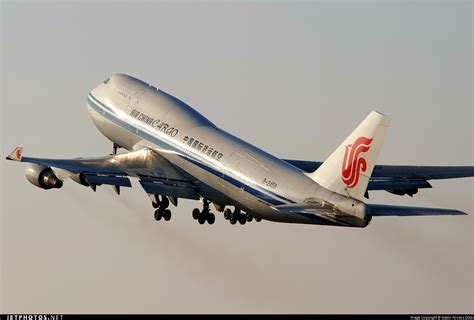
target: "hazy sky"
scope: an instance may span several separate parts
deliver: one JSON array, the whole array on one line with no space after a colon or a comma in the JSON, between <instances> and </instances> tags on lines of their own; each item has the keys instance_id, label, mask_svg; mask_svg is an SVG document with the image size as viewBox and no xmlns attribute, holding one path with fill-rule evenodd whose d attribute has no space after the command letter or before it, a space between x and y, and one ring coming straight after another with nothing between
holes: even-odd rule
<instances>
[{"instance_id":1,"label":"hazy sky","mask_svg":"<svg viewBox=\"0 0 474 320\"><path fill-rule=\"evenodd\" d=\"M101 156L111 152L111 143L96 130L85 109L87 93L111 74L119 72L131 74L157 86L189 103L219 126L280 157L323 161L373 108L393 118L378 162L388 164L473 165L472 2L449 1L323 2L240 1L224 2L49 2L1 1L1 149L4 156L19 143L25 147L25 155L51 157ZM29 184L24 177L24 165L1 160L1 283L0 312L207 313L472 313L474 277L473 246L473 178L433 182L433 190L422 190L414 198L400 197L383 192L371 193L370 202L460 209L470 216L448 217L374 218L368 228L356 229L266 222L232 226L219 215L214 226L197 224L190 215L197 202L182 200L169 223L155 223L149 199L134 179L134 189L125 189L117 197L109 186L99 187L96 193L69 180L61 190L43 191Z\"/></svg>"}]
</instances>

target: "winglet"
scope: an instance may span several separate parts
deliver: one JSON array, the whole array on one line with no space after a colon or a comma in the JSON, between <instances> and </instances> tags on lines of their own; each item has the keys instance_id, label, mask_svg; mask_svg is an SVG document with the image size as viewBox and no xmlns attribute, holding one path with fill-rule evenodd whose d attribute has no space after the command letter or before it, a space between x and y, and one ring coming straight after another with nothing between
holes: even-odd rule
<instances>
[{"instance_id":1,"label":"winglet","mask_svg":"<svg viewBox=\"0 0 474 320\"><path fill-rule=\"evenodd\" d=\"M17 146L11 153L7 155L6 159L9 160L17 161L21 161L22 157L23 149L23 147L19 146Z\"/></svg>"}]
</instances>

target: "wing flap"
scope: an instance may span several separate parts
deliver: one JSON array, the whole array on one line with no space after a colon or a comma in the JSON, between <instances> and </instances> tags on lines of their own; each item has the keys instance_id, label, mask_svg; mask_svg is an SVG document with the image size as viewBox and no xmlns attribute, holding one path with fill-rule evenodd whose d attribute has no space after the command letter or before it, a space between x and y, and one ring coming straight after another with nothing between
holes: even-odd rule
<instances>
[{"instance_id":1,"label":"wing flap","mask_svg":"<svg viewBox=\"0 0 474 320\"><path fill-rule=\"evenodd\" d=\"M177 184L166 184L155 181L139 180L140 183L145 191L149 194L157 194L165 196L170 196L179 198L194 199L196 200L199 199L199 195L195 189L190 186L185 186Z\"/></svg>"},{"instance_id":2,"label":"wing flap","mask_svg":"<svg viewBox=\"0 0 474 320\"><path fill-rule=\"evenodd\" d=\"M127 187L131 187L131 183L129 179L126 177L120 176L100 175L86 174L84 175L87 181L88 182L92 184L99 185L103 184Z\"/></svg>"},{"instance_id":3,"label":"wing flap","mask_svg":"<svg viewBox=\"0 0 474 320\"><path fill-rule=\"evenodd\" d=\"M404 190L424 188L432 188L431 184L425 180L373 180L375 181L370 181L367 190Z\"/></svg>"}]
</instances>

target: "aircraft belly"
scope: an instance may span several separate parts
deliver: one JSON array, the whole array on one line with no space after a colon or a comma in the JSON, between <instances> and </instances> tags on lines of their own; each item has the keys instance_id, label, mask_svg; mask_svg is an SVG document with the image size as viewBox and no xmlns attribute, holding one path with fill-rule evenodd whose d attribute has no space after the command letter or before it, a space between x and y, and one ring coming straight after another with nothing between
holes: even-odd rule
<instances>
[{"instance_id":1,"label":"aircraft belly","mask_svg":"<svg viewBox=\"0 0 474 320\"><path fill-rule=\"evenodd\" d=\"M264 201L253 195L244 188L238 187L227 181L222 176L218 176L184 159L181 163L181 168L194 178L198 184L201 183L210 187L210 191L205 188L200 188L203 193L202 195L208 199L223 205L236 205L243 210L251 214L255 217L277 222L301 223L310 224L315 224L316 222L309 218L292 214L282 213L271 208L271 204ZM213 192L217 189L217 193Z\"/></svg>"},{"instance_id":2,"label":"aircraft belly","mask_svg":"<svg viewBox=\"0 0 474 320\"><path fill-rule=\"evenodd\" d=\"M233 201L237 200L227 193L227 189L222 186L221 178L210 172L190 162L185 158L177 157L180 159L172 159L172 157L168 157L168 161L169 160L179 167L189 175L192 181L199 189L202 196L209 200L217 203L221 205L236 205Z\"/></svg>"}]
</instances>

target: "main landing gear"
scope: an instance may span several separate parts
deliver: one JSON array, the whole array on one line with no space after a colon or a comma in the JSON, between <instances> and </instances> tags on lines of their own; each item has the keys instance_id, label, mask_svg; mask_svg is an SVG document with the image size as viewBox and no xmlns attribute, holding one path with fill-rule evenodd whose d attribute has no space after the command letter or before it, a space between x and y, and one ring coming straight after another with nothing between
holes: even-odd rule
<instances>
[{"instance_id":1,"label":"main landing gear","mask_svg":"<svg viewBox=\"0 0 474 320\"><path fill-rule=\"evenodd\" d=\"M169 221L171 218L171 211L168 209L169 205L169 199L165 196L160 196L161 200L158 199L158 196L155 196L156 200L158 200L158 202L152 202L153 208L157 208L154 213L154 217L156 221L160 221L162 218L166 221Z\"/></svg>"},{"instance_id":2,"label":"main landing gear","mask_svg":"<svg viewBox=\"0 0 474 320\"><path fill-rule=\"evenodd\" d=\"M207 221L208 223L212 225L215 221L215 216L214 214L210 212L209 205L209 201L205 200L204 199L203 208L201 211L197 208L193 208L192 214L193 218L199 222L199 224L203 224Z\"/></svg>"},{"instance_id":3,"label":"main landing gear","mask_svg":"<svg viewBox=\"0 0 474 320\"><path fill-rule=\"evenodd\" d=\"M247 222L251 222L254 218L256 222L260 222L262 220L259 218L255 218L251 215L248 213L241 213L240 209L236 208L232 212L229 208L224 211L224 218L234 225L238 222L242 225L243 225Z\"/></svg>"}]
</instances>

